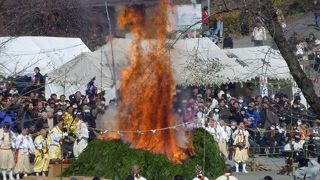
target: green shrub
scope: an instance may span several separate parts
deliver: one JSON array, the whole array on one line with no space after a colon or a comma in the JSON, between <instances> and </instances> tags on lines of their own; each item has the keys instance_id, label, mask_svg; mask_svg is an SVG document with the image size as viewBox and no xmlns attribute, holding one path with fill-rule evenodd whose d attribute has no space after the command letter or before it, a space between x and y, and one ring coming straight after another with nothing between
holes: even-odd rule
<instances>
[{"instance_id":1,"label":"green shrub","mask_svg":"<svg viewBox=\"0 0 320 180\"><path fill-rule=\"evenodd\" d=\"M206 149L205 164L205 175L211 179L215 178L223 173L224 161L220 154L217 146L212 136L202 129L199 129L195 132L193 140L196 152L196 155L190 159L185 161L183 164L179 165L173 163L164 156L160 154L154 154L144 150L136 150L129 148L129 146L119 141L110 141L106 142L98 141L92 141L81 155L77 161L64 171L63 176L70 176L74 175L81 176L97 176L115 179L123 179L131 172L131 167L135 164L139 164L141 169L141 174L151 180L158 180L171 179L174 175L179 174L188 179L195 176L195 168L196 164L203 165L203 137L206 132L206 138L205 145Z\"/></svg>"}]
</instances>

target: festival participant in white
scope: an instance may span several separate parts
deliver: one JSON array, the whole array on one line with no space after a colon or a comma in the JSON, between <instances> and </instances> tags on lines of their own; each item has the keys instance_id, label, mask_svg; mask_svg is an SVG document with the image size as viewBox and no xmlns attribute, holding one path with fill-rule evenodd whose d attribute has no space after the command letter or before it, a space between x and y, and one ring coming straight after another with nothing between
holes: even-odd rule
<instances>
[{"instance_id":1,"label":"festival participant in white","mask_svg":"<svg viewBox=\"0 0 320 180\"><path fill-rule=\"evenodd\" d=\"M202 166L198 165L196 165L196 172L197 176L192 180L210 180L208 178L204 176L203 171L203 170Z\"/></svg>"},{"instance_id":2,"label":"festival participant in white","mask_svg":"<svg viewBox=\"0 0 320 180\"><path fill-rule=\"evenodd\" d=\"M13 179L14 179L13 174L13 169L15 165L13 152L14 146L15 136L13 132L9 129L10 127L10 125L6 123L2 126L4 127L0 129L0 168L2 172L3 180L7 180L6 175L7 172L9 172L9 176L10 180Z\"/></svg>"},{"instance_id":3,"label":"festival participant in white","mask_svg":"<svg viewBox=\"0 0 320 180\"><path fill-rule=\"evenodd\" d=\"M42 173L42 176L46 176L46 172L48 171L49 162L49 158L47 146L47 130L45 129L41 129L40 134L36 137L34 141L35 149L35 158L34 167L34 171L36 174L36 176L39 176L40 173Z\"/></svg>"},{"instance_id":4,"label":"festival participant in white","mask_svg":"<svg viewBox=\"0 0 320 180\"><path fill-rule=\"evenodd\" d=\"M16 152L16 165L15 167L16 179L20 179L20 174L24 174L24 177L28 176L28 175L30 172L30 156L29 158L30 153L34 154L34 148L33 141L31 136L28 132L28 128L23 128L20 135L18 135L15 142Z\"/></svg>"},{"instance_id":5,"label":"festival participant in white","mask_svg":"<svg viewBox=\"0 0 320 180\"><path fill-rule=\"evenodd\" d=\"M228 126L226 126L224 119L220 119L218 128L218 132L219 136L218 143L220 151L227 159L228 156L228 143L231 136L231 128Z\"/></svg>"},{"instance_id":6,"label":"festival participant in white","mask_svg":"<svg viewBox=\"0 0 320 180\"><path fill-rule=\"evenodd\" d=\"M87 125L83 120L81 115L77 115L76 119L75 117L76 123L77 121L75 133L77 138L74 143L73 150L73 151L75 158L79 158L78 157L87 146L88 145L89 131Z\"/></svg>"},{"instance_id":7,"label":"festival participant in white","mask_svg":"<svg viewBox=\"0 0 320 180\"><path fill-rule=\"evenodd\" d=\"M249 142L249 133L246 129L245 131L244 123L240 121L238 129L235 131L233 135L234 139L234 143L233 145L235 146L234 159L236 168L236 172L239 172L239 164L242 163L242 172L247 173L248 173L246 169L246 162L248 159Z\"/></svg>"}]
</instances>

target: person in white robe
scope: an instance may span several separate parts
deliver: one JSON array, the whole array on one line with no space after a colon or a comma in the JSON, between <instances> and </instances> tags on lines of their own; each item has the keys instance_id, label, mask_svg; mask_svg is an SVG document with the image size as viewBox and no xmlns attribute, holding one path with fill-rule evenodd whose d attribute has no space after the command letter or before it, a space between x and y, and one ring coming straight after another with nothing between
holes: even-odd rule
<instances>
[{"instance_id":1,"label":"person in white robe","mask_svg":"<svg viewBox=\"0 0 320 180\"><path fill-rule=\"evenodd\" d=\"M16 163L15 170L14 170L16 174L16 179L20 179L20 174L24 174L24 177L27 177L30 172L31 169L30 164L30 154L34 154L34 146L33 141L31 136L28 132L28 128L23 128L21 132L22 133L18 135L15 142L16 154Z\"/></svg>"},{"instance_id":2,"label":"person in white robe","mask_svg":"<svg viewBox=\"0 0 320 180\"><path fill-rule=\"evenodd\" d=\"M236 172L239 172L239 165L241 162L242 166L242 172L247 173L248 173L246 169L246 162L248 159L248 153L250 144L249 143L249 133L246 129L245 131L244 123L240 121L238 129L235 131L233 135L234 139L234 144L233 144L235 147L234 157L233 157L235 162Z\"/></svg>"},{"instance_id":3,"label":"person in white robe","mask_svg":"<svg viewBox=\"0 0 320 180\"><path fill-rule=\"evenodd\" d=\"M76 131L75 129L76 134L76 138L77 138L75 142L74 143L73 149L74 157L76 158L80 157L79 156L87 146L88 144L89 132L88 128L87 123L85 123L80 115L75 118L75 119L77 123L76 126Z\"/></svg>"},{"instance_id":4,"label":"person in white robe","mask_svg":"<svg viewBox=\"0 0 320 180\"><path fill-rule=\"evenodd\" d=\"M9 180L14 179L13 175L13 171L15 164L14 157L14 153L13 151L15 147L15 144L14 144L16 137L14 133L10 130L10 125L7 123L6 123L2 126L4 127L0 129L0 168L2 172L3 180L7 180L7 171L9 175Z\"/></svg>"}]
</instances>

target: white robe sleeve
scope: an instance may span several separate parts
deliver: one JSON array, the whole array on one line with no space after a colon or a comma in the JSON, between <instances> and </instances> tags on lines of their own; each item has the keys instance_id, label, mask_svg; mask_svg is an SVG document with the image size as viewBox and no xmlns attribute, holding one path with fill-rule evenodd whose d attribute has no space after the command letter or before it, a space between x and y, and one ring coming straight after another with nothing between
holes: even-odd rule
<instances>
[{"instance_id":1,"label":"white robe sleeve","mask_svg":"<svg viewBox=\"0 0 320 180\"><path fill-rule=\"evenodd\" d=\"M249 148L250 147L249 138L249 132L247 131L245 131L246 144L246 148Z\"/></svg>"},{"instance_id":2,"label":"white robe sleeve","mask_svg":"<svg viewBox=\"0 0 320 180\"><path fill-rule=\"evenodd\" d=\"M22 135L18 135L13 141L15 143L13 143L15 148L17 149L21 147L20 146L22 143L23 139Z\"/></svg>"},{"instance_id":3,"label":"white robe sleeve","mask_svg":"<svg viewBox=\"0 0 320 180\"><path fill-rule=\"evenodd\" d=\"M35 149L33 141L31 135L30 135L26 138L28 139L29 149L29 153L34 154L34 151Z\"/></svg>"},{"instance_id":4,"label":"white robe sleeve","mask_svg":"<svg viewBox=\"0 0 320 180\"><path fill-rule=\"evenodd\" d=\"M86 124L85 123L81 123L81 129L79 137L79 139L84 138L89 138L89 131Z\"/></svg>"}]
</instances>

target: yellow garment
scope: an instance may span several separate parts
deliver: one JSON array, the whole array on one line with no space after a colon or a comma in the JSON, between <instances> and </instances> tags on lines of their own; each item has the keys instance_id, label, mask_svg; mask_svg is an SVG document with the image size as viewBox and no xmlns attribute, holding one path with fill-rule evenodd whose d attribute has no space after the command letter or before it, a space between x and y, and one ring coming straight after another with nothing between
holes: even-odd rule
<instances>
[{"instance_id":1,"label":"yellow garment","mask_svg":"<svg viewBox=\"0 0 320 180\"><path fill-rule=\"evenodd\" d=\"M49 159L58 159L62 160L62 155L61 148L57 146L50 146L49 153Z\"/></svg>"},{"instance_id":2,"label":"yellow garment","mask_svg":"<svg viewBox=\"0 0 320 180\"><path fill-rule=\"evenodd\" d=\"M52 159L58 159L62 160L62 152L60 144L52 144L53 140L51 136L51 134L49 134L48 138L49 146L49 150L48 155L49 153L49 157L50 161ZM56 133L58 134L62 134L62 132L59 127L55 126L51 131ZM62 141L62 138L59 140Z\"/></svg>"},{"instance_id":3,"label":"yellow garment","mask_svg":"<svg viewBox=\"0 0 320 180\"><path fill-rule=\"evenodd\" d=\"M42 145L42 147L40 148L36 147L35 150L35 157L34 168L34 172L43 172L48 171L49 161L49 156L47 148L47 141L42 135L38 135L35 139L34 143L41 143Z\"/></svg>"},{"instance_id":4,"label":"yellow garment","mask_svg":"<svg viewBox=\"0 0 320 180\"><path fill-rule=\"evenodd\" d=\"M68 130L68 133L72 133L75 134L76 124L75 120L73 119L72 115L67 112L62 116L63 122L63 127Z\"/></svg>"}]
</instances>

